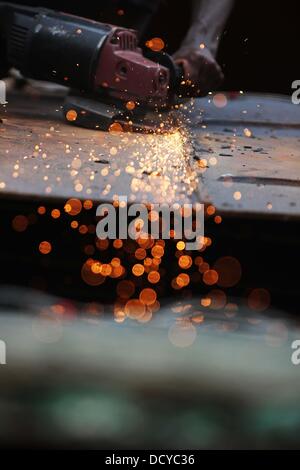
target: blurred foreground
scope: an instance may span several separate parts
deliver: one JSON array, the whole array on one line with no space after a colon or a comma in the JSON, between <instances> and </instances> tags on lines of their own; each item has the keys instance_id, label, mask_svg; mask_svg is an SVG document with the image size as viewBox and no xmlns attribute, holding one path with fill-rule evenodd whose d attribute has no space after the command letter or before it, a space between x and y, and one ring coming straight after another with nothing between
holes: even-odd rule
<instances>
[{"instance_id":1,"label":"blurred foreground","mask_svg":"<svg viewBox=\"0 0 300 470\"><path fill-rule=\"evenodd\" d=\"M178 302L166 304L150 324L142 325L130 319L120 325L96 309L86 311L84 305L65 308L64 313L56 307L61 301L31 291L6 289L1 292L2 309L0 319L1 338L7 344L7 364L0 367L0 429L1 447L68 448L187 448L298 448L300 424L300 410L299 406L300 378L298 368L291 363L291 342L300 336L300 325L278 312L267 311L268 317L256 315L244 308L237 313L211 310L202 322L197 305L186 304L183 315Z\"/></svg>"}]
</instances>

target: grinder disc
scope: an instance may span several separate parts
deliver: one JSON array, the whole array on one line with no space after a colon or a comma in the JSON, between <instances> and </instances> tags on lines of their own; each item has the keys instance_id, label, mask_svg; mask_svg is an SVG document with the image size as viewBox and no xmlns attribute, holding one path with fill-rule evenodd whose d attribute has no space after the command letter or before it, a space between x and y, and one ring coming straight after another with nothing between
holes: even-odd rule
<instances>
[{"instance_id":1,"label":"grinder disc","mask_svg":"<svg viewBox=\"0 0 300 470\"><path fill-rule=\"evenodd\" d=\"M178 126L177 117L169 110L150 110L138 105L133 111L128 111L125 106L124 102L116 100L102 101L98 101L86 96L69 94L66 98L63 107L64 116L68 122L81 127L100 130L107 131L113 123L120 123L125 131L144 132L148 133L161 132L173 132Z\"/></svg>"}]
</instances>

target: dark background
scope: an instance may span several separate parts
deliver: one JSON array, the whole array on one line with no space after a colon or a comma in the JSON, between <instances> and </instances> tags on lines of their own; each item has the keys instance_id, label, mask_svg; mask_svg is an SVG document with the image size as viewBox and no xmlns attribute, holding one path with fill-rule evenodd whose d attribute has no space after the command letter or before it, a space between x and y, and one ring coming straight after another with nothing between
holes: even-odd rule
<instances>
[{"instance_id":1,"label":"dark background","mask_svg":"<svg viewBox=\"0 0 300 470\"><path fill-rule=\"evenodd\" d=\"M300 62L300 55L298 51L300 19L299 0L274 1L268 0L237 0L224 32L218 56L218 62L222 65L226 78L221 89L283 93L290 94L292 81L300 78L299 66ZM191 0L162 0L162 4L152 23L148 33L149 37L158 36L165 40L168 52L172 53L179 45L188 27L191 15ZM126 0L118 0L80 1L36 0L30 1L22 0L18 3L44 6L89 17L101 21L108 21L125 25L130 25L131 20L128 9L124 8L125 13L122 17L116 13ZM105 12L105 6L109 5L110 13Z\"/></svg>"}]
</instances>

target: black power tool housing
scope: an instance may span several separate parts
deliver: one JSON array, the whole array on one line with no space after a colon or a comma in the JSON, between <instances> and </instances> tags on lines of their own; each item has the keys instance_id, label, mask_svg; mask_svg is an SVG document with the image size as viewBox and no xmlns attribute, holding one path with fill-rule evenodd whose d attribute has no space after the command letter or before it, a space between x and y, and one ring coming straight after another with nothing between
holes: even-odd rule
<instances>
[{"instance_id":1,"label":"black power tool housing","mask_svg":"<svg viewBox=\"0 0 300 470\"><path fill-rule=\"evenodd\" d=\"M7 63L21 72L24 77L55 82L70 87L72 91L65 103L64 110L65 116L73 110L71 122L88 127L107 129L112 122L117 121L132 126L133 130L150 130L156 127L156 117L147 119L146 110L165 108L172 98L180 80L180 74L170 57L165 54L148 54L152 56L147 58L138 44L138 36L136 31L100 23L71 15L40 8L25 7L13 4L0 2L0 33L2 45L5 44L6 58ZM134 103L131 110L124 105L130 101Z\"/></svg>"}]
</instances>

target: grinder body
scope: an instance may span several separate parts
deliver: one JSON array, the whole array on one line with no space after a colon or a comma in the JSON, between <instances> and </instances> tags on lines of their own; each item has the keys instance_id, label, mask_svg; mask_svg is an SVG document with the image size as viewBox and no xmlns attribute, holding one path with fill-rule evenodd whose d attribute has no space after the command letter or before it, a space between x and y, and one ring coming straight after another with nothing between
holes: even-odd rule
<instances>
[{"instance_id":1,"label":"grinder body","mask_svg":"<svg viewBox=\"0 0 300 470\"><path fill-rule=\"evenodd\" d=\"M18 69L25 77L56 82L80 91L110 95L122 99L136 99L143 102L167 102L169 93L170 72L167 68L144 57L142 51L138 46L137 32L50 10L22 6L0 2L0 11L1 19L0 28L6 44L8 64Z\"/></svg>"},{"instance_id":2,"label":"grinder body","mask_svg":"<svg viewBox=\"0 0 300 470\"><path fill-rule=\"evenodd\" d=\"M25 7L0 1L0 43L5 46L7 66L17 68L24 77L58 83L71 88L72 94L66 101L64 110L66 114L75 107L76 115L75 124L106 129L111 122L118 120L128 123L138 121L138 128L142 130L145 117L145 109L165 107L171 100L178 83L178 76L174 63L167 54L151 54L147 58L138 44L137 31L105 24L63 13L41 8ZM134 111L127 111L123 103L134 101ZM155 118L150 126L155 126Z\"/></svg>"}]
</instances>

